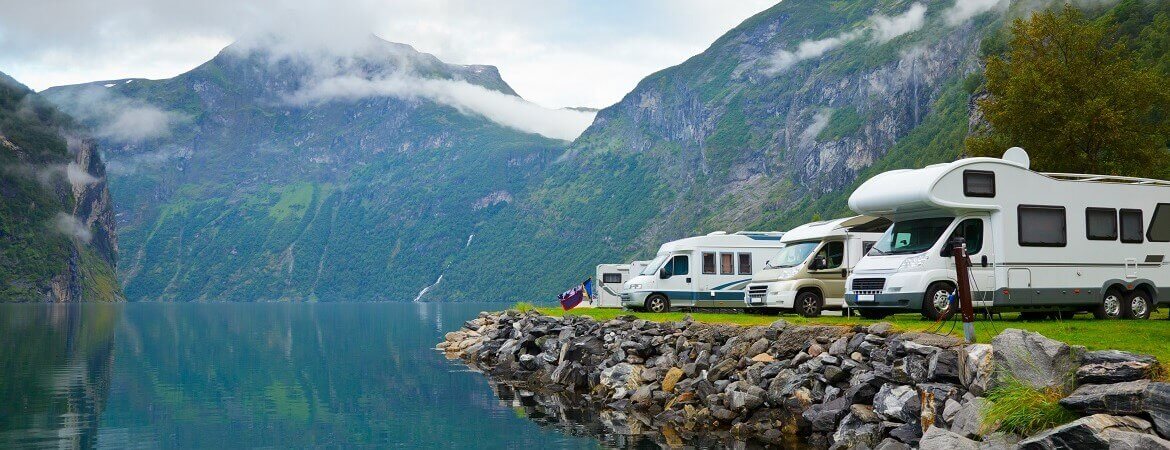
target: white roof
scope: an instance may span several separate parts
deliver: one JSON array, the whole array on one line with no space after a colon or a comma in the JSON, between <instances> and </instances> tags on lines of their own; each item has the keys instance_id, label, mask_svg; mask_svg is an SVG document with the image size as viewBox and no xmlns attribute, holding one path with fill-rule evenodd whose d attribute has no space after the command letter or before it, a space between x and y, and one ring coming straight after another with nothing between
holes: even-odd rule
<instances>
[{"instance_id":1,"label":"white roof","mask_svg":"<svg viewBox=\"0 0 1170 450\"><path fill-rule=\"evenodd\" d=\"M880 219L875 217L863 215L855 216L824 221L813 222L799 226L785 233L781 241L785 243L821 239L832 236L844 236L849 228L865 224Z\"/></svg>"},{"instance_id":2,"label":"white roof","mask_svg":"<svg viewBox=\"0 0 1170 450\"><path fill-rule=\"evenodd\" d=\"M698 247L756 248L761 247L778 247L784 232L758 232L744 231L731 234L724 232L715 232L705 235L690 237L665 243L659 248L659 253L685 250Z\"/></svg>"}]
</instances>

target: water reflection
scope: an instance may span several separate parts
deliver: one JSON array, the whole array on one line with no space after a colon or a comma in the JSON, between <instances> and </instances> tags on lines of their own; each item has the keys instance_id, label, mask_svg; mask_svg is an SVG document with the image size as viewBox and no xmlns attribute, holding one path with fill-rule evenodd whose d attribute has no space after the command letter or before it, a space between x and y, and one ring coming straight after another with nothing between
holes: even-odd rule
<instances>
[{"instance_id":1,"label":"water reflection","mask_svg":"<svg viewBox=\"0 0 1170 450\"><path fill-rule=\"evenodd\" d=\"M25 447L87 448L96 445L100 420L108 398L114 357L114 334L121 312L119 306L94 308L87 305L69 304L46 304L42 305L11 305L3 307L0 319L0 375L0 448Z\"/></svg>"}]
</instances>

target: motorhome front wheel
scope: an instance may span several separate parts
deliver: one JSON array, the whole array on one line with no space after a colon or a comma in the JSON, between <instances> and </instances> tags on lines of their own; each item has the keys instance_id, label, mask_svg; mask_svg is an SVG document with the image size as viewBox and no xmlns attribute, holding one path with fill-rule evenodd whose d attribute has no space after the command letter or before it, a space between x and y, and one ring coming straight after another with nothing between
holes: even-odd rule
<instances>
[{"instance_id":1,"label":"motorhome front wheel","mask_svg":"<svg viewBox=\"0 0 1170 450\"><path fill-rule=\"evenodd\" d=\"M654 294L647 298L646 303L646 309L651 312L658 313L669 311L669 300L664 296L660 294Z\"/></svg>"},{"instance_id":2,"label":"motorhome front wheel","mask_svg":"<svg viewBox=\"0 0 1170 450\"><path fill-rule=\"evenodd\" d=\"M819 317L823 308L823 299L815 291L804 291L797 296L796 303L797 312L802 316L807 317Z\"/></svg>"},{"instance_id":3,"label":"motorhome front wheel","mask_svg":"<svg viewBox=\"0 0 1170 450\"><path fill-rule=\"evenodd\" d=\"M954 292L955 288L948 283L942 282L937 282L930 285L923 300L922 311L922 315L931 320L949 317L950 313L950 297Z\"/></svg>"},{"instance_id":4,"label":"motorhome front wheel","mask_svg":"<svg viewBox=\"0 0 1170 450\"><path fill-rule=\"evenodd\" d=\"M1111 288L1106 291L1101 304L1094 313L1095 318L1100 319L1118 319L1121 315L1122 294L1115 288Z\"/></svg>"}]
</instances>

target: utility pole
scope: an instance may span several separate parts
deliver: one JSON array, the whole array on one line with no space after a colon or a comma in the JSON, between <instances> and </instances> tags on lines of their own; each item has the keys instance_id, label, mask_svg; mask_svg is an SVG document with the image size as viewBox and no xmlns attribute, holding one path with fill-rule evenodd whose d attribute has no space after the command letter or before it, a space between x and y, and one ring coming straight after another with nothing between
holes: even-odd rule
<instances>
[{"instance_id":1,"label":"utility pole","mask_svg":"<svg viewBox=\"0 0 1170 450\"><path fill-rule=\"evenodd\" d=\"M952 254L955 259L956 280L958 285L957 289L960 305L960 310L962 315L964 336L967 343L975 343L976 339L974 327L974 312L972 302L972 295L970 290L969 267L970 263L966 251L965 239L961 237L956 237L950 243L953 249Z\"/></svg>"}]
</instances>

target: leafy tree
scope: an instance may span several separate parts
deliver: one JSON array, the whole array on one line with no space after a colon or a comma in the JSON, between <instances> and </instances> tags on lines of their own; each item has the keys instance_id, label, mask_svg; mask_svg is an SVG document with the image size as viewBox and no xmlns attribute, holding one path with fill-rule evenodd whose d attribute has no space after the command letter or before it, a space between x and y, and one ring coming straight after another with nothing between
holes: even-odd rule
<instances>
[{"instance_id":1,"label":"leafy tree","mask_svg":"<svg viewBox=\"0 0 1170 450\"><path fill-rule=\"evenodd\" d=\"M1066 6L1062 11L1037 12L1028 20L1018 19L1013 23L1011 39L1006 57L994 56L987 60L986 78L989 96L978 102L991 129L967 139L968 152L974 155L997 156L1010 146L1022 146L1030 152L1034 167L1047 171L1156 176L1165 173L1166 144L1170 133L1170 94L1165 88L1170 80L1152 66L1143 62L1129 49L1126 39L1118 36L1111 22L1088 22L1077 8Z\"/></svg>"}]
</instances>

